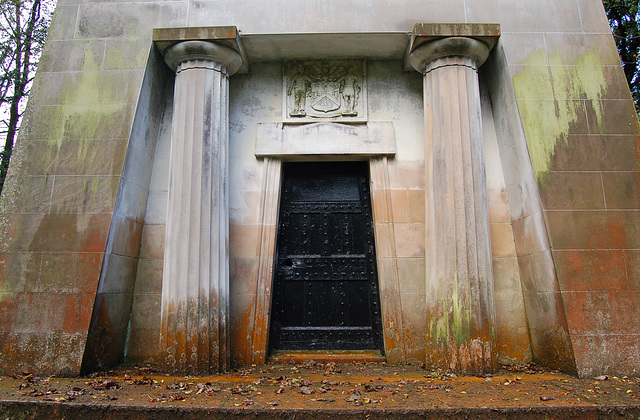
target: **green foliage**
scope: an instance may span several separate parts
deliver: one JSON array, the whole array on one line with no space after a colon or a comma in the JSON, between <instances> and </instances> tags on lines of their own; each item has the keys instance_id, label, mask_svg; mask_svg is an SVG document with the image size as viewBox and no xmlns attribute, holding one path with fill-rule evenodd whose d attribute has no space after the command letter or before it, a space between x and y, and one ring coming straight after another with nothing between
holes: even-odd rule
<instances>
[{"instance_id":1,"label":"green foliage","mask_svg":"<svg viewBox=\"0 0 640 420\"><path fill-rule=\"evenodd\" d=\"M622 62L625 74L630 87L637 111L640 111L640 0L603 0L604 5L615 40Z\"/></svg>"},{"instance_id":2,"label":"green foliage","mask_svg":"<svg viewBox=\"0 0 640 420\"><path fill-rule=\"evenodd\" d=\"M55 4L53 0L0 0L0 110L2 117L0 124L0 133L4 136L5 142L4 147L0 155L0 191L2 190L20 120L50 22L51 15Z\"/></svg>"}]
</instances>

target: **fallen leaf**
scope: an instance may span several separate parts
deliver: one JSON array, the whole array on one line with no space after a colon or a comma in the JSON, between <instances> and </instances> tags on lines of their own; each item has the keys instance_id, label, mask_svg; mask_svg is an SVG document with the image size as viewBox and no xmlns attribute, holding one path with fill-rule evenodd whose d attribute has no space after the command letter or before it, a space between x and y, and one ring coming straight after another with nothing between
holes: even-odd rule
<instances>
[{"instance_id":1,"label":"fallen leaf","mask_svg":"<svg viewBox=\"0 0 640 420\"><path fill-rule=\"evenodd\" d=\"M314 391L307 386L303 386L301 387L300 388L300 393L304 394L305 395L309 395L314 393Z\"/></svg>"}]
</instances>

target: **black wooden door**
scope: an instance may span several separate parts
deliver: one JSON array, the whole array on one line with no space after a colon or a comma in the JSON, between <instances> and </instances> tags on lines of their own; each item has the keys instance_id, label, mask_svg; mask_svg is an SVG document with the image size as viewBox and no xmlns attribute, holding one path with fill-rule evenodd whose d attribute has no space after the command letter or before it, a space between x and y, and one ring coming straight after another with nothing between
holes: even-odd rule
<instances>
[{"instance_id":1,"label":"black wooden door","mask_svg":"<svg viewBox=\"0 0 640 420\"><path fill-rule=\"evenodd\" d=\"M318 349L350 350L361 349L382 349L381 322L368 176L368 167L365 162L342 163L285 163L281 197L271 319L270 346L271 350Z\"/></svg>"}]
</instances>

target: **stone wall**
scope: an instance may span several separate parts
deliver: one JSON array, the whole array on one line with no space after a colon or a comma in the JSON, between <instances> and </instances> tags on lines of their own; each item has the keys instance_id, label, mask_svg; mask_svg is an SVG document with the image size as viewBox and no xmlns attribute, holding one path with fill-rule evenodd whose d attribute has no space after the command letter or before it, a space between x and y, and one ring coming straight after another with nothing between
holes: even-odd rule
<instances>
[{"instance_id":1,"label":"stone wall","mask_svg":"<svg viewBox=\"0 0 640 420\"><path fill-rule=\"evenodd\" d=\"M388 291L388 320L388 358L398 361L425 360L424 129L421 76L403 63L409 33L416 22L500 23L502 33L480 75L496 311L497 343L501 361L536 361L587 376L598 374L635 375L640 369L640 271L638 167L640 128L600 0L487 1L440 0L370 1L313 1L300 3L220 0L135 2L59 0L0 203L0 370L4 373L27 370L43 374L79 374L84 357L86 369L116 362L124 355L133 361L157 361L166 212L173 77L152 43L152 29L166 27L236 25L245 43L249 71L230 77L230 188L231 346L233 363L251 363L265 356L256 352L256 311L268 301L268 291L259 283L266 265L260 233L275 223L264 215L264 187L275 174L254 151L259 124L282 122L282 60L341 52L368 57L370 122L392 122L397 150L395 156L373 163L372 182L381 184L379 203L388 203L376 221L379 266L397 285ZM300 33L321 33L312 47ZM352 33L347 39L330 33Z\"/></svg>"}]
</instances>

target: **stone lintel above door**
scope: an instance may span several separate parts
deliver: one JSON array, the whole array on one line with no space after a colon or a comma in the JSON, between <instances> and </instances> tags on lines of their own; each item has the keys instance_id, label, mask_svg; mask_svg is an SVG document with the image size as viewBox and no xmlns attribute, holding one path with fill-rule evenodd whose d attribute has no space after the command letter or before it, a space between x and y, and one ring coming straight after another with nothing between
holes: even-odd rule
<instances>
[{"instance_id":1,"label":"stone lintel above door","mask_svg":"<svg viewBox=\"0 0 640 420\"><path fill-rule=\"evenodd\" d=\"M394 129L392 122L370 122L366 124L343 124L326 122L300 125L287 125L280 123L268 123L258 124L255 152L255 157L265 157L280 158L291 160L296 157L301 158L312 155L323 155L334 158L345 157L394 156L396 152Z\"/></svg>"}]
</instances>

